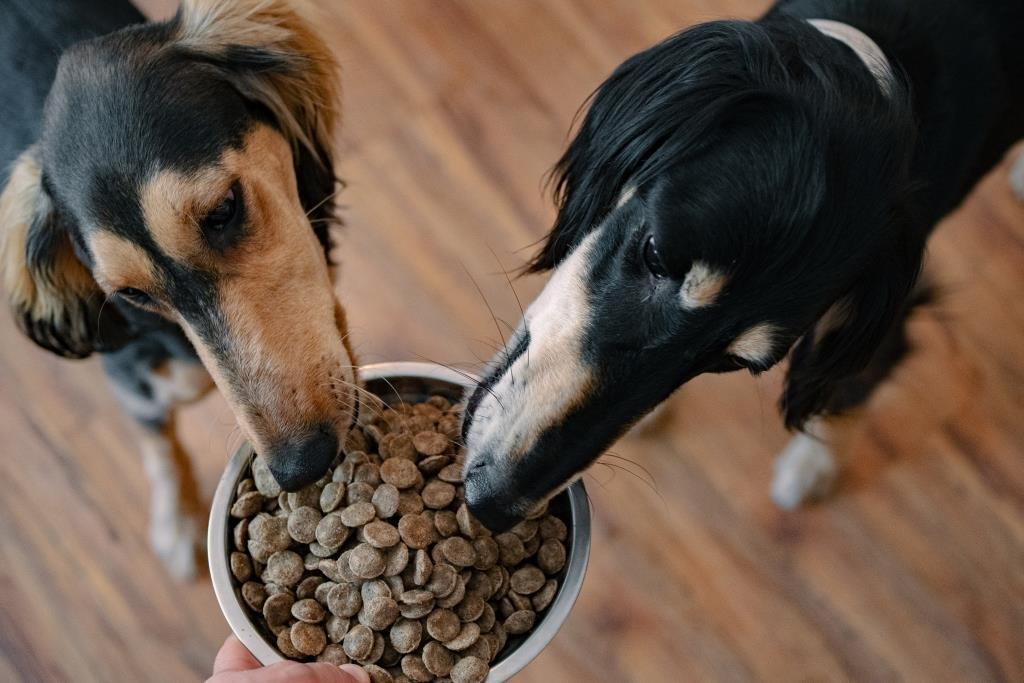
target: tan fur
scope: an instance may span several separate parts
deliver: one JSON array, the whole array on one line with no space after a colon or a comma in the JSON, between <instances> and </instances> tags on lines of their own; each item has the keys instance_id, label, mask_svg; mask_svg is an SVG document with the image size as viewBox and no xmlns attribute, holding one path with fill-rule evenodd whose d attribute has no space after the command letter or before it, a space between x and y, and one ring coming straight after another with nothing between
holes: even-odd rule
<instances>
[{"instance_id":1,"label":"tan fur","mask_svg":"<svg viewBox=\"0 0 1024 683\"><path fill-rule=\"evenodd\" d=\"M101 288L109 294L119 289L129 287L138 289L159 297L154 268L149 256L145 250L132 241L107 230L98 229L92 232L88 238L89 248L94 261L94 273Z\"/></svg>"},{"instance_id":2,"label":"tan fur","mask_svg":"<svg viewBox=\"0 0 1024 683\"><path fill-rule=\"evenodd\" d=\"M768 358L772 352L776 331L774 326L769 323L760 323L750 328L741 334L729 345L727 352L735 356L754 362L759 362Z\"/></svg>"},{"instance_id":3,"label":"tan fur","mask_svg":"<svg viewBox=\"0 0 1024 683\"><path fill-rule=\"evenodd\" d=\"M680 300L685 309L695 309L704 307L713 304L729 279L724 273L716 271L706 264L700 261L696 261L688 272L680 289Z\"/></svg>"},{"instance_id":4,"label":"tan fur","mask_svg":"<svg viewBox=\"0 0 1024 683\"><path fill-rule=\"evenodd\" d=\"M58 247L52 264L42 272L33 272L26 261L26 247L32 222L37 213L50 211L50 207L41 185L41 171L33 147L21 154L13 167L8 183L0 197L0 275L12 307L20 314L15 316L21 326L25 323L21 314L26 314L32 321L48 321L54 323L64 319L67 308L78 301L99 294L99 290L87 268L77 259L67 235L62 232L57 238ZM78 315L66 316L69 325L85 324ZM72 336L85 335L83 330L72 330ZM44 229L59 229L44 222Z\"/></svg>"},{"instance_id":5,"label":"tan fur","mask_svg":"<svg viewBox=\"0 0 1024 683\"><path fill-rule=\"evenodd\" d=\"M289 430L320 422L333 423L342 431L350 420L354 396L346 384L355 380L350 353L346 345L345 316L335 298L321 247L298 200L290 147L281 135L269 127L260 126L250 133L241 151L228 150L217 164L226 176L240 178L247 214L247 235L240 245L219 262L218 298L228 326L222 333L235 350L225 367L191 328L187 319L179 320L251 439L258 444L294 436ZM160 242L182 242L164 235Z\"/></svg>"},{"instance_id":6,"label":"tan fur","mask_svg":"<svg viewBox=\"0 0 1024 683\"><path fill-rule=\"evenodd\" d=\"M321 150L329 154L334 127L339 123L340 84L337 65L326 45L288 3L281 0L183 0L181 25L177 43L200 52L219 54L231 46L242 46L266 50L293 64L294 68L284 73L272 72L239 76L235 84L242 92L266 105L279 120L294 145L304 145L327 167L332 159L321 157Z\"/></svg>"}]
</instances>

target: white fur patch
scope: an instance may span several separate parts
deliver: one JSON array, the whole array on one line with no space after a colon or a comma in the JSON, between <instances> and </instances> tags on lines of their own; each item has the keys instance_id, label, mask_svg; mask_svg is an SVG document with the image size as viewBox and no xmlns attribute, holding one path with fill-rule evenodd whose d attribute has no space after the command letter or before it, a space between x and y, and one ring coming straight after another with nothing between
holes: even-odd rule
<instances>
[{"instance_id":1,"label":"white fur patch","mask_svg":"<svg viewBox=\"0 0 1024 683\"><path fill-rule=\"evenodd\" d=\"M696 261L687 274L680 289L680 300L683 308L691 310L705 307L714 303L727 281L727 276L723 273L712 268L707 264L701 261Z\"/></svg>"},{"instance_id":2,"label":"white fur patch","mask_svg":"<svg viewBox=\"0 0 1024 683\"><path fill-rule=\"evenodd\" d=\"M530 448L540 434L570 410L592 382L591 370L581 362L581 346L588 310L585 276L588 266L588 256L598 238L599 230L594 230L561 264L536 300L528 308L521 326L529 330L531 340L528 348L484 395L475 413L467 439L468 453L467 467L471 465L476 454L487 451L502 458L515 458Z\"/></svg>"},{"instance_id":3,"label":"white fur patch","mask_svg":"<svg viewBox=\"0 0 1024 683\"><path fill-rule=\"evenodd\" d=\"M162 433L147 433L142 437L141 446L144 469L151 485L149 540L156 554L160 557L171 575L180 580L188 580L195 577L197 569L197 549L201 548L202 538L202 526L183 504L182 487L191 483L183 481L180 463L176 460L173 441Z\"/></svg>"},{"instance_id":4,"label":"white fur patch","mask_svg":"<svg viewBox=\"0 0 1024 683\"><path fill-rule=\"evenodd\" d=\"M801 433L794 436L775 460L771 493L773 499L779 507L788 510L795 508L806 501L821 499L830 493L838 474L838 465L835 457L827 444L814 436Z\"/></svg>"},{"instance_id":5,"label":"white fur patch","mask_svg":"<svg viewBox=\"0 0 1024 683\"><path fill-rule=\"evenodd\" d=\"M742 333L729 345L727 352L733 355L755 363L768 360L772 354L775 336L775 327L769 323L759 323Z\"/></svg>"},{"instance_id":6,"label":"white fur patch","mask_svg":"<svg viewBox=\"0 0 1024 683\"><path fill-rule=\"evenodd\" d=\"M631 200L636 195L636 186L632 185L628 185L623 190L616 204L616 209L620 208Z\"/></svg>"}]
</instances>

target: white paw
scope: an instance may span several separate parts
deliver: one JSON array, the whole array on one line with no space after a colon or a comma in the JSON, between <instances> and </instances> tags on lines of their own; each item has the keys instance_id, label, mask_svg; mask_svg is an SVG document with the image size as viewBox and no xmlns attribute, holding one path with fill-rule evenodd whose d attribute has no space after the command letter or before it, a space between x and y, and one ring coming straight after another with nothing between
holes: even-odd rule
<instances>
[{"instance_id":1,"label":"white paw","mask_svg":"<svg viewBox=\"0 0 1024 683\"><path fill-rule=\"evenodd\" d=\"M171 516L155 516L151 518L149 533L150 542L155 552L173 578L182 581L188 581L196 578L204 547L202 528L197 518L186 514Z\"/></svg>"},{"instance_id":2,"label":"white paw","mask_svg":"<svg viewBox=\"0 0 1024 683\"><path fill-rule=\"evenodd\" d=\"M794 509L803 502L823 498L831 491L838 474L838 464L828 445L817 439L802 433L794 436L777 458L774 464L774 474L771 493L773 499L779 507L788 510Z\"/></svg>"},{"instance_id":3,"label":"white paw","mask_svg":"<svg viewBox=\"0 0 1024 683\"><path fill-rule=\"evenodd\" d=\"M1011 169L1009 179L1011 187L1019 200L1024 202L1024 152L1020 152Z\"/></svg>"}]
</instances>

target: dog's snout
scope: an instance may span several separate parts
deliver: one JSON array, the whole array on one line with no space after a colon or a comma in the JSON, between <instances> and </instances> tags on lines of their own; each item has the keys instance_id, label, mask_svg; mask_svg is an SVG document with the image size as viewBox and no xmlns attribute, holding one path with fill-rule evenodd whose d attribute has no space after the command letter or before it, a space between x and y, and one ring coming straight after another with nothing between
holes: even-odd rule
<instances>
[{"instance_id":1,"label":"dog's snout","mask_svg":"<svg viewBox=\"0 0 1024 683\"><path fill-rule=\"evenodd\" d=\"M271 472L281 487L287 491L295 491L313 483L323 476L338 452L339 441L334 429L326 426L319 426L298 439L292 439L270 447L270 452L264 454Z\"/></svg>"},{"instance_id":2,"label":"dog's snout","mask_svg":"<svg viewBox=\"0 0 1024 683\"><path fill-rule=\"evenodd\" d=\"M519 521L520 517L509 503L506 487L501 485L500 476L493 465L493 461L487 457L478 457L468 464L464 476L466 503L473 515L489 529L496 533L506 531Z\"/></svg>"}]
</instances>

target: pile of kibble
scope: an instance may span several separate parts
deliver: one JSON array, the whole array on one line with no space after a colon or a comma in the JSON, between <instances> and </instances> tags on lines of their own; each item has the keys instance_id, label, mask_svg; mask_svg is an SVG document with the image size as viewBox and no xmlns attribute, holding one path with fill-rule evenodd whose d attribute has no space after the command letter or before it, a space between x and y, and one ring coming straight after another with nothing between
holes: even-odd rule
<instances>
[{"instance_id":1,"label":"pile of kibble","mask_svg":"<svg viewBox=\"0 0 1024 683\"><path fill-rule=\"evenodd\" d=\"M566 563L566 524L543 508L505 533L493 535L474 518L465 504L457 442L460 422L458 407L436 395L424 403L383 408L349 435L344 456L319 482L297 492L283 493L261 458L253 458L251 476L240 481L230 513L235 519L230 566L242 599L286 658L342 664L355 661L368 671L374 683L448 681L455 683L481 683L509 637L528 633L558 591L557 577Z\"/></svg>"}]
</instances>

